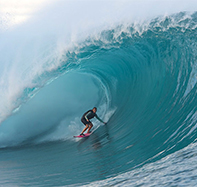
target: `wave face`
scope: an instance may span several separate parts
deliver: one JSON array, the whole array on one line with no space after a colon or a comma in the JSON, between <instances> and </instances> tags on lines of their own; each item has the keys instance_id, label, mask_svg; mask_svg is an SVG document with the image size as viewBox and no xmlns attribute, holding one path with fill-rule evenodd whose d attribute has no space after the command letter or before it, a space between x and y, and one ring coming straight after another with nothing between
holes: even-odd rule
<instances>
[{"instance_id":1,"label":"wave face","mask_svg":"<svg viewBox=\"0 0 197 187\"><path fill-rule=\"evenodd\" d=\"M95 35L90 35L70 48L65 48L59 51L59 45L54 44L57 38L53 37L41 43L23 43L22 49L29 48L26 54L20 53L20 48L15 52L15 56L9 57L14 63L2 66L2 73L1 80L2 97L0 136L1 158L5 163L11 160L16 163L14 171L19 170L14 178L11 171L13 184L55 185L82 184L103 179L132 170L149 162L153 162L186 147L196 140L197 104L196 88L197 74L196 60L197 56L197 14L181 12L170 16L159 17L143 23L121 24L112 28L103 30ZM90 138L84 141L76 141L71 138L83 129L80 119L83 113L94 106L98 106L98 115L103 119L108 122L107 126L103 126L97 121L92 121L97 129ZM1 184L5 184L10 174L1 174ZM10 168L5 166L4 173L8 172ZM15 51L16 45L9 49ZM21 154L25 159L21 161ZM34 57L39 51L39 56ZM31 174L31 179L26 176ZM9 46L4 49L8 50Z\"/></svg>"}]
</instances>

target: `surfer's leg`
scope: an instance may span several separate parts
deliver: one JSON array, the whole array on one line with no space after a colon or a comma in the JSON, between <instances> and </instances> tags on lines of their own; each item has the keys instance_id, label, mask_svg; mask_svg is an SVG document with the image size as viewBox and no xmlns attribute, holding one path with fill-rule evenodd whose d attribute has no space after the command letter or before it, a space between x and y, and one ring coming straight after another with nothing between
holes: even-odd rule
<instances>
[{"instance_id":1,"label":"surfer's leg","mask_svg":"<svg viewBox=\"0 0 197 187\"><path fill-rule=\"evenodd\" d=\"M89 127L87 133L90 133L90 131L93 126L92 122L91 124L90 122Z\"/></svg>"},{"instance_id":2,"label":"surfer's leg","mask_svg":"<svg viewBox=\"0 0 197 187\"><path fill-rule=\"evenodd\" d=\"M86 126L81 133L82 134L88 129L89 125L87 123Z\"/></svg>"},{"instance_id":3,"label":"surfer's leg","mask_svg":"<svg viewBox=\"0 0 197 187\"><path fill-rule=\"evenodd\" d=\"M90 122L88 121L84 118L82 118L81 121L86 127L84 128L80 135L84 135L82 134L88 129L89 125Z\"/></svg>"}]
</instances>

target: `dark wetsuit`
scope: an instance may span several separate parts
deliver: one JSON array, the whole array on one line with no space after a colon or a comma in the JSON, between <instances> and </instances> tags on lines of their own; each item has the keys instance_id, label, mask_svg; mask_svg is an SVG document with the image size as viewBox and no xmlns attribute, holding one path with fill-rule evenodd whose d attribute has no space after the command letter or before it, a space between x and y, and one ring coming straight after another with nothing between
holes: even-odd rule
<instances>
[{"instance_id":1,"label":"dark wetsuit","mask_svg":"<svg viewBox=\"0 0 197 187\"><path fill-rule=\"evenodd\" d=\"M90 110L85 113L83 115L81 119L82 123L85 125L89 124L88 125L92 122L86 120L89 120L95 117L100 121L103 122L97 115L97 114L92 111L94 110Z\"/></svg>"}]
</instances>

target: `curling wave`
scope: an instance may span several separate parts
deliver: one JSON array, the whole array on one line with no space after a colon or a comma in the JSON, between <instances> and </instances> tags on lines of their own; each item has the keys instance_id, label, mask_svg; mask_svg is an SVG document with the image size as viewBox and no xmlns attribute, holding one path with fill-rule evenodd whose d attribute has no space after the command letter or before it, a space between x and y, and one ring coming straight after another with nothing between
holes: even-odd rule
<instances>
[{"instance_id":1,"label":"curling wave","mask_svg":"<svg viewBox=\"0 0 197 187\"><path fill-rule=\"evenodd\" d=\"M2 119L0 130L0 146L4 147L33 144L37 143L64 140L64 147L77 142L72 142L72 136L80 132L83 126L80 122L81 115L88 109L97 106L99 116L109 122L106 127L101 126L92 136L93 147L97 149L101 148L104 155L100 155L101 163L95 163L101 172L93 171L91 165L84 166L88 176L94 180L102 179L110 175L120 173L148 162L154 161L189 145L196 139L196 124L197 120L196 111L197 98L196 94L197 68L196 64L197 44L197 13L190 14L182 12L169 16L156 18L142 24L123 24L108 30L104 30L95 36L90 36L70 49L65 50L56 58L51 61L47 61L46 69L42 67L42 72L33 73L34 77L19 93L20 97L13 99L10 108L14 109L12 113L7 112ZM77 172L78 178L76 182L88 182L83 177L82 172L76 169L86 163L83 152L78 165L76 162L73 170ZM76 157L74 148L69 148L69 157ZM94 160L92 155L88 152L88 159ZM71 174L66 173L67 178L72 178ZM99 126L99 123L95 122L95 126ZM72 184L72 180L67 183Z\"/></svg>"}]
</instances>

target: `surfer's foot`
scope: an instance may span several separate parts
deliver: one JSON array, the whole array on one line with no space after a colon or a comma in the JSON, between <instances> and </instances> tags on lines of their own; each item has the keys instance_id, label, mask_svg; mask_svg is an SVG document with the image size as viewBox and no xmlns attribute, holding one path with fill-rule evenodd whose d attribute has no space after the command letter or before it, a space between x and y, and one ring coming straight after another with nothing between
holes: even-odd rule
<instances>
[{"instance_id":1,"label":"surfer's foot","mask_svg":"<svg viewBox=\"0 0 197 187\"><path fill-rule=\"evenodd\" d=\"M82 132L80 135L81 136L85 136Z\"/></svg>"}]
</instances>

